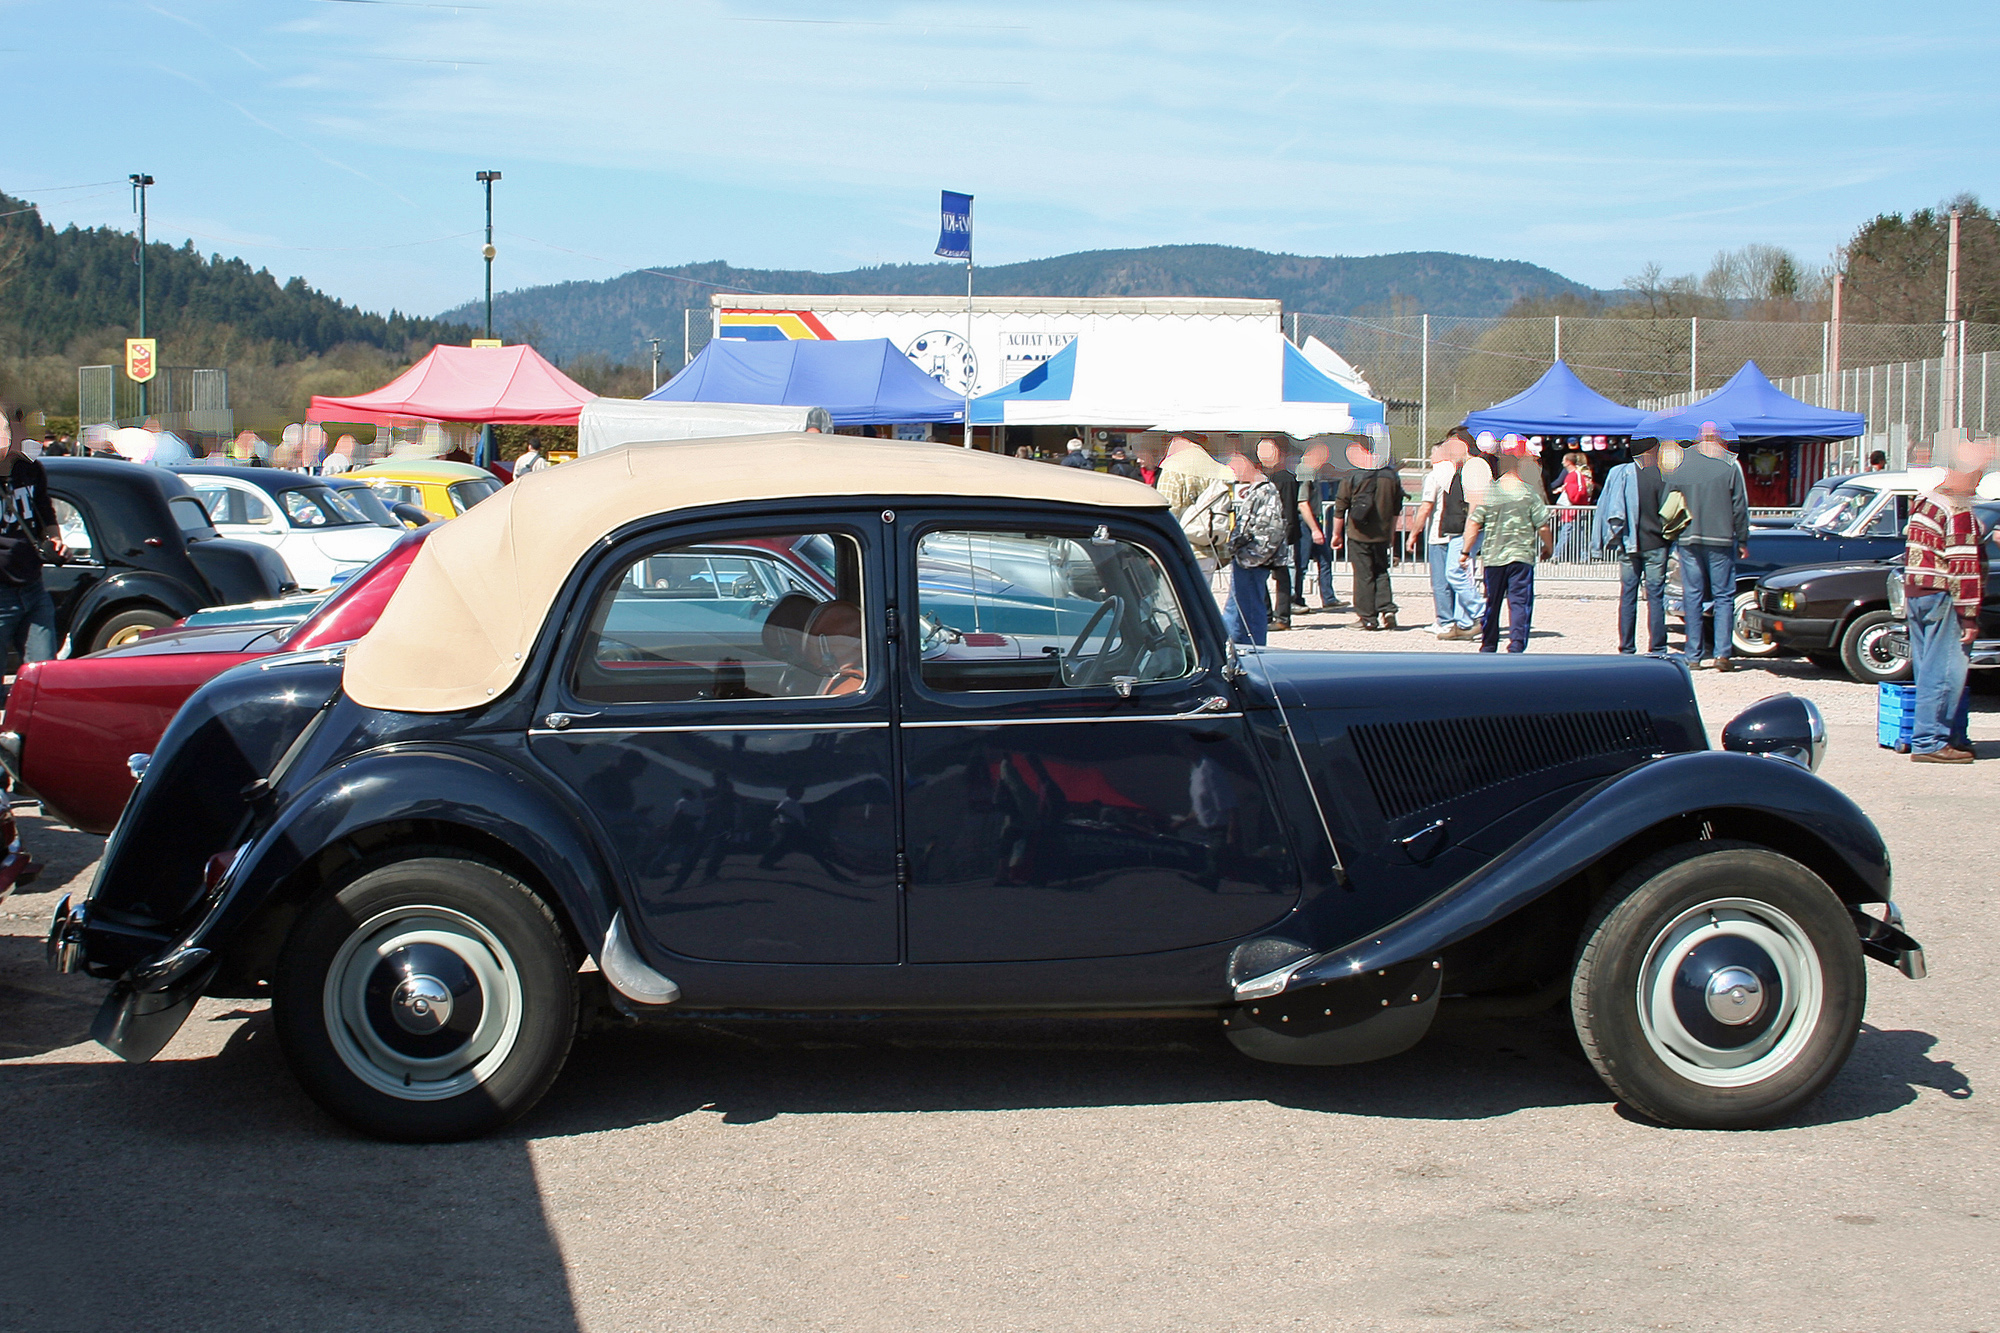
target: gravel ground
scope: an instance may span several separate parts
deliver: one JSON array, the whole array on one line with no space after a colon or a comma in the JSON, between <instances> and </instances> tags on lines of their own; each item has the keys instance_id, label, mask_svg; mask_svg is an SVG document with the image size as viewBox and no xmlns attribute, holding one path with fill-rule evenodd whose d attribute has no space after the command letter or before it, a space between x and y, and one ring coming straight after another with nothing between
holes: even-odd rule
<instances>
[{"instance_id":1,"label":"gravel ground","mask_svg":"<svg viewBox=\"0 0 2000 1333\"><path fill-rule=\"evenodd\" d=\"M1237 1058L1208 1023L1099 1021L615 1030L584 1040L552 1096L509 1133L475 1144L413 1149L358 1140L321 1116L285 1076L261 1003L207 1002L156 1062L128 1068L86 1040L100 984L44 972L39 938L60 890L82 891L101 841L30 818L23 830L51 871L0 909L0 1177L11 1205L0 1328L293 1329L1321 1329L2000 1329L2000 1135L1987 1080L2000 1076L1994 855L1981 823L2000 793L2000 766L1916 767L1872 744L1873 693L1798 662L1696 677L1710 731L1760 696L1792 688L1821 703L1834 740L1824 774L1863 803L1889 838L1911 927L1928 947L1933 976L1918 985L1871 964L1871 1010L1852 1062L1830 1092L1786 1127L1738 1135L1663 1130L1622 1114L1584 1062L1561 1015L1505 1022L1448 1016L1418 1049L1378 1065L1322 1070L1265 1067ZM1544 585L1533 652L1609 649L1616 605L1603 585ZM1413 630L1366 635L1347 613L1309 614L1277 644L1348 651L1470 651ZM2000 720L1984 697L1972 729L1986 759L2000 758ZM1428 595L1411 579L1403 621L1428 619Z\"/></svg>"}]
</instances>

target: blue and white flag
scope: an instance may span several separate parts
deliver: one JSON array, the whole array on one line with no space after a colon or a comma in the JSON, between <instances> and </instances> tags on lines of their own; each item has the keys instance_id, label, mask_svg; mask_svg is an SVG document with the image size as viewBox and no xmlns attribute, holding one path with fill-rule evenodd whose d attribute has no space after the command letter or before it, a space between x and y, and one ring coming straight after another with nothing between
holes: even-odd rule
<instances>
[{"instance_id":1,"label":"blue and white flag","mask_svg":"<svg viewBox=\"0 0 2000 1333\"><path fill-rule=\"evenodd\" d=\"M973 196L944 190L941 194L941 230L936 252L941 257L971 260L972 207Z\"/></svg>"}]
</instances>

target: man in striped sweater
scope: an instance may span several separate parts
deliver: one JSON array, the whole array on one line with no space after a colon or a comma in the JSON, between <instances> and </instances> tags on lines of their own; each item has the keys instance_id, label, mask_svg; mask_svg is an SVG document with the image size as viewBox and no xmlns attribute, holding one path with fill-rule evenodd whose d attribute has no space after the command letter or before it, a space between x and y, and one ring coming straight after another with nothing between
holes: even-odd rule
<instances>
[{"instance_id":1,"label":"man in striped sweater","mask_svg":"<svg viewBox=\"0 0 2000 1333\"><path fill-rule=\"evenodd\" d=\"M1912 509L1907 530L1906 563L1907 621L1916 692L1911 754L1913 762L1967 764L1975 760L1968 735L1967 647L1975 640L1983 585L1983 537L1970 503L1990 448L1962 445L1936 489L1919 497Z\"/></svg>"}]
</instances>

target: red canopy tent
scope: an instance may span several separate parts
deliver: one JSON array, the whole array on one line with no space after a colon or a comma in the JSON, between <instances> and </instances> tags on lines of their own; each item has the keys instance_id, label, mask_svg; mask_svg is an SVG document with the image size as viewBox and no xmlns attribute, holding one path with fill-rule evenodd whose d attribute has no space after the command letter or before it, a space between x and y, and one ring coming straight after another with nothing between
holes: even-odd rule
<instances>
[{"instance_id":1,"label":"red canopy tent","mask_svg":"<svg viewBox=\"0 0 2000 1333\"><path fill-rule=\"evenodd\" d=\"M489 349L440 344L407 371L376 391L350 397L313 396L308 420L388 423L414 419L491 424L576 425L582 405L597 396L573 381L526 344Z\"/></svg>"}]
</instances>

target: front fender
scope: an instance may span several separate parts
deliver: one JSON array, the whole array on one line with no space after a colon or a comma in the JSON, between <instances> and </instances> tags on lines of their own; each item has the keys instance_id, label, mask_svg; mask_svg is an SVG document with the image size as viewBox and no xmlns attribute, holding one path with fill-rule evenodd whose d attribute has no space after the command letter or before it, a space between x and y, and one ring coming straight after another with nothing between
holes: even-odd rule
<instances>
[{"instance_id":1,"label":"front fender","mask_svg":"<svg viewBox=\"0 0 2000 1333\"><path fill-rule=\"evenodd\" d=\"M233 980L255 980L243 971L260 961L231 955L241 929L277 897L294 874L332 847L382 826L411 823L464 830L504 846L529 863L553 891L577 932L594 955L611 922L610 874L581 817L562 793L492 753L449 744L393 745L362 753L329 768L285 801L273 823L252 842L226 880L215 907L184 943L213 951Z\"/></svg>"},{"instance_id":2,"label":"front fender","mask_svg":"<svg viewBox=\"0 0 2000 1333\"><path fill-rule=\"evenodd\" d=\"M1773 836L1805 834L1832 852L1835 873L1823 875L1845 902L1884 902L1890 900L1890 863L1881 835L1863 811L1840 791L1797 766L1778 760L1723 750L1668 755L1630 770L1584 793L1487 865L1380 930L1308 959L1290 970L1270 994L1326 983L1434 955L1507 917L1586 870L1637 833L1675 816L1727 811L1747 813L1773 820Z\"/></svg>"}]
</instances>

